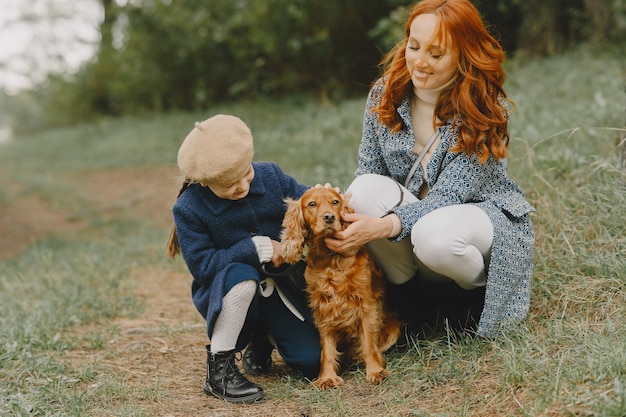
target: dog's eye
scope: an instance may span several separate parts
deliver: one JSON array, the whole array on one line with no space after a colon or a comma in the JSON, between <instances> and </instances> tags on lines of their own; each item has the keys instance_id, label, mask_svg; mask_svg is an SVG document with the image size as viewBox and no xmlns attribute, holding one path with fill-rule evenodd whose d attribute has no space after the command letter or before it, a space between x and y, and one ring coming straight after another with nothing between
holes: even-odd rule
<instances>
[{"instance_id":1,"label":"dog's eye","mask_svg":"<svg viewBox=\"0 0 626 417\"><path fill-rule=\"evenodd\" d=\"M315 201L310 201L308 204L309 207L315 207L317 205Z\"/></svg>"},{"instance_id":2,"label":"dog's eye","mask_svg":"<svg viewBox=\"0 0 626 417\"><path fill-rule=\"evenodd\" d=\"M341 203L339 201L338 199L334 199L332 203L333 205L337 205Z\"/></svg>"}]
</instances>

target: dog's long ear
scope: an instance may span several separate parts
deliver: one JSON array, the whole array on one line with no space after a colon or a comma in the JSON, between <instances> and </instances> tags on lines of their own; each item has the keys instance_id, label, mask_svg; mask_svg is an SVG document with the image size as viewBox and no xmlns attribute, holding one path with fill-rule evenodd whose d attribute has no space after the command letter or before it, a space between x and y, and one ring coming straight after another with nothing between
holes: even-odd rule
<instances>
[{"instance_id":1,"label":"dog's long ear","mask_svg":"<svg viewBox=\"0 0 626 417\"><path fill-rule=\"evenodd\" d=\"M281 248L283 260L288 263L293 264L299 261L302 257L303 250L306 233L306 228L300 200L294 200L289 198L284 200L288 206L282 223L281 244Z\"/></svg>"}]
</instances>

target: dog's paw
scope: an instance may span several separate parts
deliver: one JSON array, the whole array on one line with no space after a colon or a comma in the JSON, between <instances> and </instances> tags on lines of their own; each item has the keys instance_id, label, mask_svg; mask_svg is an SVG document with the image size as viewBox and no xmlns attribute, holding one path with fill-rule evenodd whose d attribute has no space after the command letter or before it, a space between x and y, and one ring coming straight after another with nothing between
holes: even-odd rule
<instances>
[{"instance_id":1,"label":"dog's paw","mask_svg":"<svg viewBox=\"0 0 626 417\"><path fill-rule=\"evenodd\" d=\"M298 240L290 239L286 239L281 242L281 250L283 261L290 264L294 264L299 261L302 257L303 249L303 242Z\"/></svg>"},{"instance_id":2,"label":"dog's paw","mask_svg":"<svg viewBox=\"0 0 626 417\"><path fill-rule=\"evenodd\" d=\"M313 383L317 388L322 389L330 389L341 386L344 382L341 377L334 375L336 376L323 377L316 379Z\"/></svg>"},{"instance_id":3,"label":"dog's paw","mask_svg":"<svg viewBox=\"0 0 626 417\"><path fill-rule=\"evenodd\" d=\"M379 384L390 375L390 371L386 370L387 369L383 369L377 372L368 372L366 375L366 380L371 383L374 384Z\"/></svg>"}]
</instances>

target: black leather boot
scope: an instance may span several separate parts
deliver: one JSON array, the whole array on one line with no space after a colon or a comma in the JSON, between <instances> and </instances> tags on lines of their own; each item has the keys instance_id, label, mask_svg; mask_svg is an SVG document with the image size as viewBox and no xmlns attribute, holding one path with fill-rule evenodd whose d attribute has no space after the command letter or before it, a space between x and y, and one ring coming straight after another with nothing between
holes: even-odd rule
<instances>
[{"instance_id":1,"label":"black leather boot","mask_svg":"<svg viewBox=\"0 0 626 417\"><path fill-rule=\"evenodd\" d=\"M271 356L273 349L272 345L265 334L260 335L255 335L249 343L243 355L242 362L243 367L248 374L255 376L267 374L271 371L272 364L272 360Z\"/></svg>"},{"instance_id":2,"label":"black leather boot","mask_svg":"<svg viewBox=\"0 0 626 417\"><path fill-rule=\"evenodd\" d=\"M227 352L213 353L210 352L210 345L207 345L207 375L205 384L203 389L206 394L215 396L229 402L238 403L249 403L257 401L263 398L265 394L262 388L246 379L237 366L235 362L235 350Z\"/></svg>"}]
</instances>

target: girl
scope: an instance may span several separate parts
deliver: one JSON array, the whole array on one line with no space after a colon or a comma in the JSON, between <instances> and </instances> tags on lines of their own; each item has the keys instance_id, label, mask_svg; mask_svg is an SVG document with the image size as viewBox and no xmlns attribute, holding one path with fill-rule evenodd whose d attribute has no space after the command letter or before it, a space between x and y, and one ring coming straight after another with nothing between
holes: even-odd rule
<instances>
[{"instance_id":1,"label":"girl","mask_svg":"<svg viewBox=\"0 0 626 417\"><path fill-rule=\"evenodd\" d=\"M287 364L311 379L318 375L320 352L319 336L310 318L307 306L275 285L274 281L264 276L261 266L265 263L278 267L282 264L279 236L286 206L283 200L288 197L299 198L308 187L298 183L273 163L253 163L253 138L249 129L239 118L227 115L218 115L197 124L182 143L178 155L178 163L185 180L173 209L175 225L168 244L168 253L172 258L180 251L193 278L192 296L195 306L207 322L208 343L207 375L203 392L231 402L244 403L256 401L264 397L263 389L242 375L235 362L235 354L248 345L242 362L247 372L256 375L268 372L271 364L272 345L268 345L267 334Z\"/></svg>"}]
</instances>

